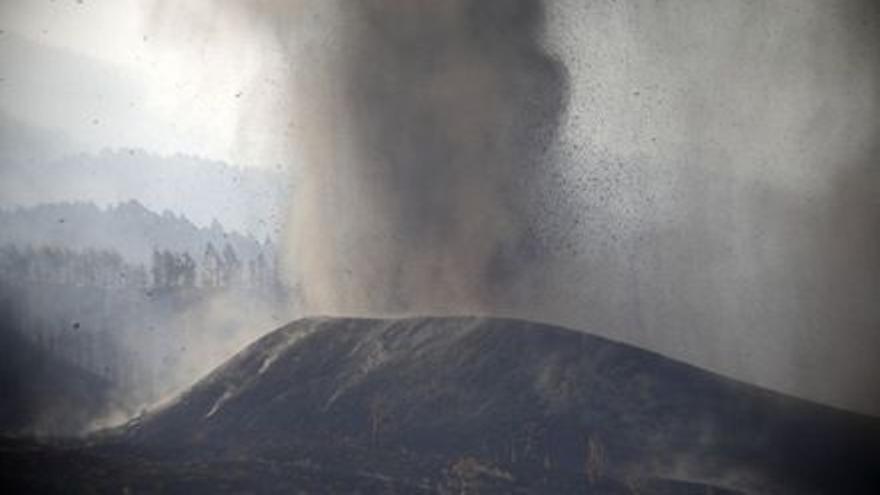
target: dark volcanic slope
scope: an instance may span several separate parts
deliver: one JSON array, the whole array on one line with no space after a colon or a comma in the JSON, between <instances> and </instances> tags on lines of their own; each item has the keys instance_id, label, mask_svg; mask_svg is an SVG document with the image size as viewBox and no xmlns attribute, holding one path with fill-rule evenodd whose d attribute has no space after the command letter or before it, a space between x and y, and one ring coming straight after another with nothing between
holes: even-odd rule
<instances>
[{"instance_id":1,"label":"dark volcanic slope","mask_svg":"<svg viewBox=\"0 0 880 495\"><path fill-rule=\"evenodd\" d=\"M0 411L0 434L76 435L85 430L94 418L121 404L115 400L111 384L104 379L86 370L59 359L33 344L8 323L13 320L9 312L0 309Z\"/></svg>"},{"instance_id":2,"label":"dark volcanic slope","mask_svg":"<svg viewBox=\"0 0 880 495\"><path fill-rule=\"evenodd\" d=\"M501 319L425 318L398 320L324 319L297 321L257 341L173 403L135 423L125 430L121 445L176 458L223 459L295 459L300 464L397 480L426 489L438 486L438 472L459 482L546 493L594 489L595 493L664 493L664 483L675 484L669 493L686 493L708 485L755 493L880 493L880 428L876 420L768 392L636 348L553 326Z\"/></svg>"}]
</instances>

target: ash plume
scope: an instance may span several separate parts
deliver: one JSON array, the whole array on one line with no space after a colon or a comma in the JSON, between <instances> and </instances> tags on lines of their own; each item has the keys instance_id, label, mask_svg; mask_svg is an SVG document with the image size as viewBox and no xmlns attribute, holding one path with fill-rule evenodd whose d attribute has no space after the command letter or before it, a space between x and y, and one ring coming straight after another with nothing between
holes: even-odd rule
<instances>
[{"instance_id":1,"label":"ash plume","mask_svg":"<svg viewBox=\"0 0 880 495\"><path fill-rule=\"evenodd\" d=\"M536 248L519 199L548 165L545 155L566 102L567 86L564 67L541 47L541 36L544 19L542 2L532 0L484 1L458 0L445 2L372 0L346 4L338 12L346 27L337 33L335 58L330 69L332 81L321 80L316 110L306 116L316 129L298 144L306 148L307 164L296 185L298 190L288 227L289 254L295 278L300 281L306 306L312 313L397 313L488 312L510 302L511 287L520 282ZM305 94L315 95L314 85Z\"/></svg>"}]
</instances>

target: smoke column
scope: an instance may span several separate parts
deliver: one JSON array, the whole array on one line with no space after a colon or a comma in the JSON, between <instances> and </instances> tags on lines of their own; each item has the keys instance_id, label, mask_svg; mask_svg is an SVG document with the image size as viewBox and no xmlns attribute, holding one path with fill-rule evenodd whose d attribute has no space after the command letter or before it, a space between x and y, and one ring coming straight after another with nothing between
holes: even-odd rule
<instances>
[{"instance_id":1,"label":"smoke column","mask_svg":"<svg viewBox=\"0 0 880 495\"><path fill-rule=\"evenodd\" d=\"M314 118L319 124L320 137L309 133L306 170L296 183L298 193L289 227L290 257L308 309L319 313L484 313L508 302L509 291L534 253L520 198L533 177L544 173L545 158L567 96L564 68L544 51L539 43L544 17L541 3L533 0L490 2L463 0L438 2L373 0L346 4L340 12L347 27L340 31L331 87Z\"/></svg>"}]
</instances>

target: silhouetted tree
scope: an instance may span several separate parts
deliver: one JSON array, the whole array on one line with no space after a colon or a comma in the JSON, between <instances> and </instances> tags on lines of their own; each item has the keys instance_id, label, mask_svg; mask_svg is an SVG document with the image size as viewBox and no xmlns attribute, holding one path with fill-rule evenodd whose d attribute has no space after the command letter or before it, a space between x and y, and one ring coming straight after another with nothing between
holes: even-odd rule
<instances>
[{"instance_id":1,"label":"silhouetted tree","mask_svg":"<svg viewBox=\"0 0 880 495\"><path fill-rule=\"evenodd\" d=\"M165 269L164 259L162 253L155 248L152 253L152 266L151 270L153 279L153 287L165 287L167 279Z\"/></svg>"},{"instance_id":2,"label":"silhouetted tree","mask_svg":"<svg viewBox=\"0 0 880 495\"><path fill-rule=\"evenodd\" d=\"M213 243L209 242L206 247L203 257L202 268L202 284L206 287L216 287L220 285L220 276L222 269L222 261Z\"/></svg>"},{"instance_id":3,"label":"silhouetted tree","mask_svg":"<svg viewBox=\"0 0 880 495\"><path fill-rule=\"evenodd\" d=\"M240 281L241 264L232 245L228 243L224 245L222 261L223 259L223 285L228 287L229 286L235 285Z\"/></svg>"},{"instance_id":4,"label":"silhouetted tree","mask_svg":"<svg viewBox=\"0 0 880 495\"><path fill-rule=\"evenodd\" d=\"M186 287L191 287L195 286L197 265L195 261L188 252L184 252L181 258L182 285Z\"/></svg>"}]
</instances>

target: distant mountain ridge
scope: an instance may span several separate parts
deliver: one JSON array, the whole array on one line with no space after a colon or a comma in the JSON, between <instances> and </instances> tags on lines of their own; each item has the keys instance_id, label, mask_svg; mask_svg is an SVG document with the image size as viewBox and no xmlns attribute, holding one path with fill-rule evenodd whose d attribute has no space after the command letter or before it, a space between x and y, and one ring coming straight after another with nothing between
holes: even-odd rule
<instances>
[{"instance_id":1,"label":"distant mountain ridge","mask_svg":"<svg viewBox=\"0 0 880 495\"><path fill-rule=\"evenodd\" d=\"M161 156L136 149L122 149L92 154L77 154L55 159L18 160L6 157L0 164L0 207L31 206L47 203L92 202L102 207L125 202L134 199L152 211L168 210L187 217L196 225L208 227L215 218L228 229L251 234L260 239L275 235L280 227L289 184L283 167L279 164L261 168L245 168L185 155Z\"/></svg>"},{"instance_id":2,"label":"distant mountain ridge","mask_svg":"<svg viewBox=\"0 0 880 495\"><path fill-rule=\"evenodd\" d=\"M116 251L129 262L148 265L154 249L191 253L195 256L201 256L209 243L220 249L228 243L244 258L251 259L263 250L272 249L272 244L266 239L260 241L250 236L227 230L216 220L208 227L198 227L185 216L166 211L161 214L149 210L138 201L132 200L104 208L91 203L81 202L45 204L35 206L0 210L0 244L10 244L23 246L52 246L76 249L102 249Z\"/></svg>"}]
</instances>

